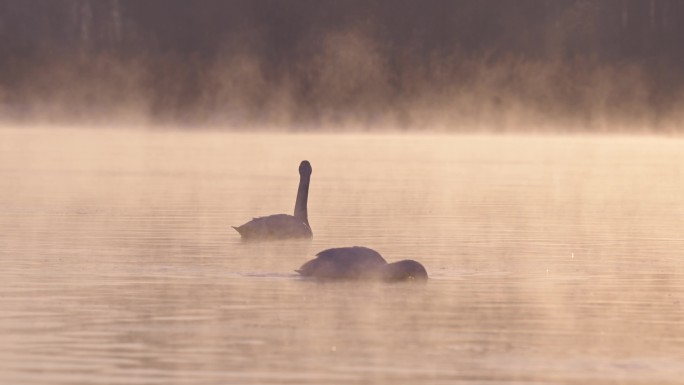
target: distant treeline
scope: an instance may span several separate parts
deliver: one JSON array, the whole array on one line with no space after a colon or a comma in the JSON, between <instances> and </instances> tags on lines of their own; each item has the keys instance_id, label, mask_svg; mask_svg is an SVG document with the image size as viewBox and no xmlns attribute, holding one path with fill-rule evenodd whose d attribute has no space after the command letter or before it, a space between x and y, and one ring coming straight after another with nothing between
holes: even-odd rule
<instances>
[{"instance_id":1,"label":"distant treeline","mask_svg":"<svg viewBox=\"0 0 684 385\"><path fill-rule=\"evenodd\" d=\"M0 0L0 113L7 121L108 122L113 120L170 123L316 127L323 124L407 127L440 127L446 129L513 129L524 124L539 127L618 130L638 126L669 129L684 121L684 0L527 0L505 1L461 0L65 0Z\"/></svg>"}]
</instances>

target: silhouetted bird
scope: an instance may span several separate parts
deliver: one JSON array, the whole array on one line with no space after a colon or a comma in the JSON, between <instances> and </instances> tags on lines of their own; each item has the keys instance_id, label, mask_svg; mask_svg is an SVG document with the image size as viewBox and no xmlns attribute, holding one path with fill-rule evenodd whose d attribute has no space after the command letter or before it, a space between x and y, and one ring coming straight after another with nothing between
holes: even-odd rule
<instances>
[{"instance_id":1,"label":"silhouetted bird","mask_svg":"<svg viewBox=\"0 0 684 385\"><path fill-rule=\"evenodd\" d=\"M363 279L388 281L419 280L424 281L428 279L427 270L419 263L412 260L404 260L388 264L382 256L374 250L364 247L355 246L349 247L327 249L318 253L315 258L302 265L300 269L296 270L301 276L322 279Z\"/></svg>"},{"instance_id":2,"label":"silhouetted bird","mask_svg":"<svg viewBox=\"0 0 684 385\"><path fill-rule=\"evenodd\" d=\"M312 231L308 221L307 204L309 185L312 168L309 162L304 159L299 166L300 181L294 211L294 215L280 214L262 217L254 218L250 221L238 227L233 226L234 229L239 232L243 239L248 240L266 240L300 238L312 238Z\"/></svg>"}]
</instances>

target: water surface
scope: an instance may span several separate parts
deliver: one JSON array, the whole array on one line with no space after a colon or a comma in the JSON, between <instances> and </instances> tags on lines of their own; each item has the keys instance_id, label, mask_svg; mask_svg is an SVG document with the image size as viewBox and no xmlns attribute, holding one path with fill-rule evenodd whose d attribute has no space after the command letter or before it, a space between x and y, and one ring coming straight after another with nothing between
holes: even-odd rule
<instances>
[{"instance_id":1,"label":"water surface","mask_svg":"<svg viewBox=\"0 0 684 385\"><path fill-rule=\"evenodd\" d=\"M278 134L237 134L214 132L0 129L0 370L2 384L542 384L663 384L684 382L684 328L684 141L649 137L578 137ZM410 258L423 262L432 278L426 285L355 283L318 283L297 279L293 270L324 248L353 245L373 247L391 261ZM260 215L292 212L298 183L297 167L302 158L313 162L309 209L314 241L244 244L230 227Z\"/></svg>"}]
</instances>

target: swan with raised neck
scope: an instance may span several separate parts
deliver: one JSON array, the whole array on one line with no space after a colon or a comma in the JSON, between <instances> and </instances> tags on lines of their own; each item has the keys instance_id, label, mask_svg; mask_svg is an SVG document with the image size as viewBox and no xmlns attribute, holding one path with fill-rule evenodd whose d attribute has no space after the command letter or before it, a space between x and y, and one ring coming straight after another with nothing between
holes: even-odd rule
<instances>
[{"instance_id":1,"label":"swan with raised neck","mask_svg":"<svg viewBox=\"0 0 684 385\"><path fill-rule=\"evenodd\" d=\"M305 238L311 238L313 234L308 221L308 212L307 208L308 194L312 169L310 164L307 160L303 160L300 164L299 168L300 180L295 204L294 215L280 214L254 218L250 221L240 226L232 227L240 234L244 240L269 240L282 239Z\"/></svg>"}]
</instances>

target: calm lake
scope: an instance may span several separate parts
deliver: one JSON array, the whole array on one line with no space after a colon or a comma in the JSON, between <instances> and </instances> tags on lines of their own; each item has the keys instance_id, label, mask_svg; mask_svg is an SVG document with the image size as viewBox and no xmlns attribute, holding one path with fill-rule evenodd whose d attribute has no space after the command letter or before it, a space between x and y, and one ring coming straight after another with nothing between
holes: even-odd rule
<instances>
[{"instance_id":1,"label":"calm lake","mask_svg":"<svg viewBox=\"0 0 684 385\"><path fill-rule=\"evenodd\" d=\"M650 384L684 383L684 140L653 137L317 134L245 134L199 131L32 129L0 129L0 384ZM425 285L352 282L322 283L299 279L293 270L325 248L354 245L376 248L389 262L410 258L422 262L431 278ZM315 236L312 241L243 243L230 225L240 225L255 216L292 212L299 178L296 168L304 158L313 165L308 215Z\"/></svg>"}]
</instances>

